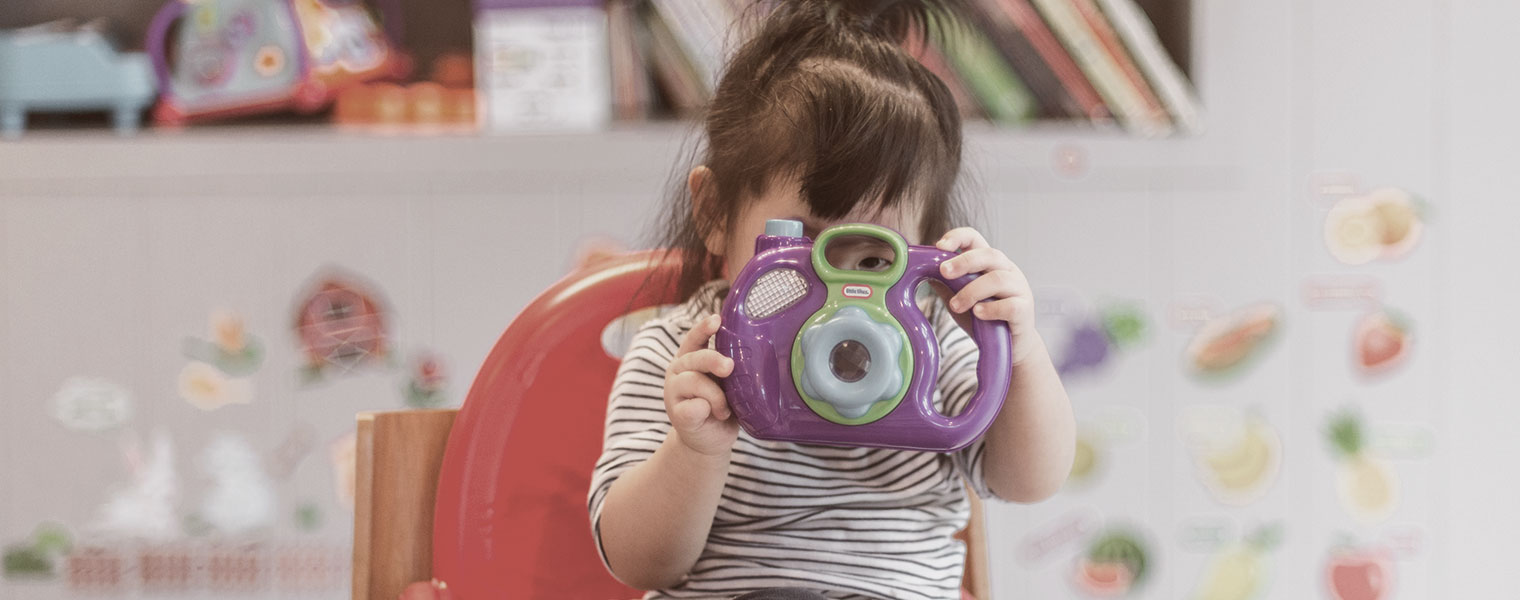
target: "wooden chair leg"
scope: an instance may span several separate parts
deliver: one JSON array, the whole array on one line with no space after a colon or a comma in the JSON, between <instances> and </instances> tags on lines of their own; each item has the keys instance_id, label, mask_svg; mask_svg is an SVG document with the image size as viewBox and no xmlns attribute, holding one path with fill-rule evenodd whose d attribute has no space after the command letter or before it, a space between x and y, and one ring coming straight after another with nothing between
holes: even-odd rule
<instances>
[{"instance_id":1,"label":"wooden chair leg","mask_svg":"<svg viewBox=\"0 0 1520 600\"><path fill-rule=\"evenodd\" d=\"M404 411L363 413L359 414L356 450L353 600L396 600L409 583L431 579L431 550L433 515L438 477L448 438L457 410L412 410Z\"/></svg>"},{"instance_id":2,"label":"wooden chair leg","mask_svg":"<svg viewBox=\"0 0 1520 600\"><path fill-rule=\"evenodd\" d=\"M966 529L961 536L967 547L967 554L965 570L963 577L963 586L976 600L988 600L992 599L986 539L985 520L983 503L974 491L968 490L971 515Z\"/></svg>"}]
</instances>

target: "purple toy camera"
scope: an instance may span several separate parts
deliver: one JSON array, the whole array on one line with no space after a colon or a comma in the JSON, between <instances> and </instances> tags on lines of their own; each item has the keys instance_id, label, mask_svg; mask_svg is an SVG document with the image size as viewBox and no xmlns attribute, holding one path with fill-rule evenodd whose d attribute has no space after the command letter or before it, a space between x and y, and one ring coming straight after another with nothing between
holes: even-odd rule
<instances>
[{"instance_id":1,"label":"purple toy camera","mask_svg":"<svg viewBox=\"0 0 1520 600\"><path fill-rule=\"evenodd\" d=\"M717 351L735 360L734 372L722 382L727 399L742 427L754 438L842 446L862 446L945 452L963 449L984 433L998 414L1010 383L1010 334L1005 322L975 319L971 332L979 348L978 389L969 404L955 417L944 416L932 405L939 366L939 348L930 323L914 301L922 282L937 279L954 292L976 278L975 274L947 280L940 275L939 264L957 254L925 246L909 246L900 234L878 225L845 224L824 230L815 243L803 236L800 221L772 220L756 242L756 254L737 276L722 309L722 325L715 338ZM890 265L879 271L841 269L830 263L826 251L840 236L858 236L885 243L893 251Z\"/></svg>"}]
</instances>

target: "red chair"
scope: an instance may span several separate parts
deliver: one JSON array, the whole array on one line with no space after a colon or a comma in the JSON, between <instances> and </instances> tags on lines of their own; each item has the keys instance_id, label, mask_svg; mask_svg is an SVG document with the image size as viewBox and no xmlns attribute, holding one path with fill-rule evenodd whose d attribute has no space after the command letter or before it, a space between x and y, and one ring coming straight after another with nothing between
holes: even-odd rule
<instances>
[{"instance_id":1,"label":"red chair","mask_svg":"<svg viewBox=\"0 0 1520 600\"><path fill-rule=\"evenodd\" d=\"M591 535L585 500L592 468L600 453L606 399L619 361L606 354L600 337L608 324L630 311L677 301L667 286L646 284L665 281L676 265L658 260L658 253L644 252L594 259L541 294L516 318L491 351L456 417L449 411L404 411L361 415L357 473L354 598L393 600L410 581L443 581L453 600L635 598L642 594L615 581L600 563ZM973 502L973 523L961 534L971 547L964 584L977 598L988 598L980 505ZM437 486L415 485L419 481L437 481Z\"/></svg>"}]
</instances>

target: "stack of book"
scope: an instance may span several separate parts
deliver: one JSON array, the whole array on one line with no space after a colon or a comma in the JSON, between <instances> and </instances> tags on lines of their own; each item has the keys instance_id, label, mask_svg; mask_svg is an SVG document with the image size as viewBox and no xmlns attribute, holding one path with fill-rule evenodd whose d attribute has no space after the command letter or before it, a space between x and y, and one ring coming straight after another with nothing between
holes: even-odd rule
<instances>
[{"instance_id":1,"label":"stack of book","mask_svg":"<svg viewBox=\"0 0 1520 600\"><path fill-rule=\"evenodd\" d=\"M907 42L909 50L946 82L966 116L1010 125L1036 120L1073 120L1101 126L1118 126L1137 135L1154 136L1195 133L1200 129L1200 106L1190 82L1162 44L1149 18L1134 0L975 0L971 22L934 28L943 34L926 40L915 37ZM738 46L774 3L749 0L607 0L613 115L621 121L694 114L710 99L726 55Z\"/></svg>"}]
</instances>

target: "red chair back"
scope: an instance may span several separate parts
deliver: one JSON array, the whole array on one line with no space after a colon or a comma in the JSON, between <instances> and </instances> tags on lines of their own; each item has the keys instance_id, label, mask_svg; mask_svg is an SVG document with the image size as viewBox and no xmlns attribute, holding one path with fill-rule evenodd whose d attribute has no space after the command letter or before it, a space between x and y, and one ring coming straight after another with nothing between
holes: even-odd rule
<instances>
[{"instance_id":1,"label":"red chair back","mask_svg":"<svg viewBox=\"0 0 1520 600\"><path fill-rule=\"evenodd\" d=\"M600 452L607 397L619 362L604 351L600 335L609 323L632 310L675 302L672 288L645 282L663 282L675 269L673 262L659 262L660 252L640 252L604 258L567 276L532 301L507 329L485 361L452 427L441 471L434 518L433 572L459 600L587 599L630 598L640 594L612 579L600 562L590 530L585 501L591 473Z\"/></svg>"}]
</instances>

